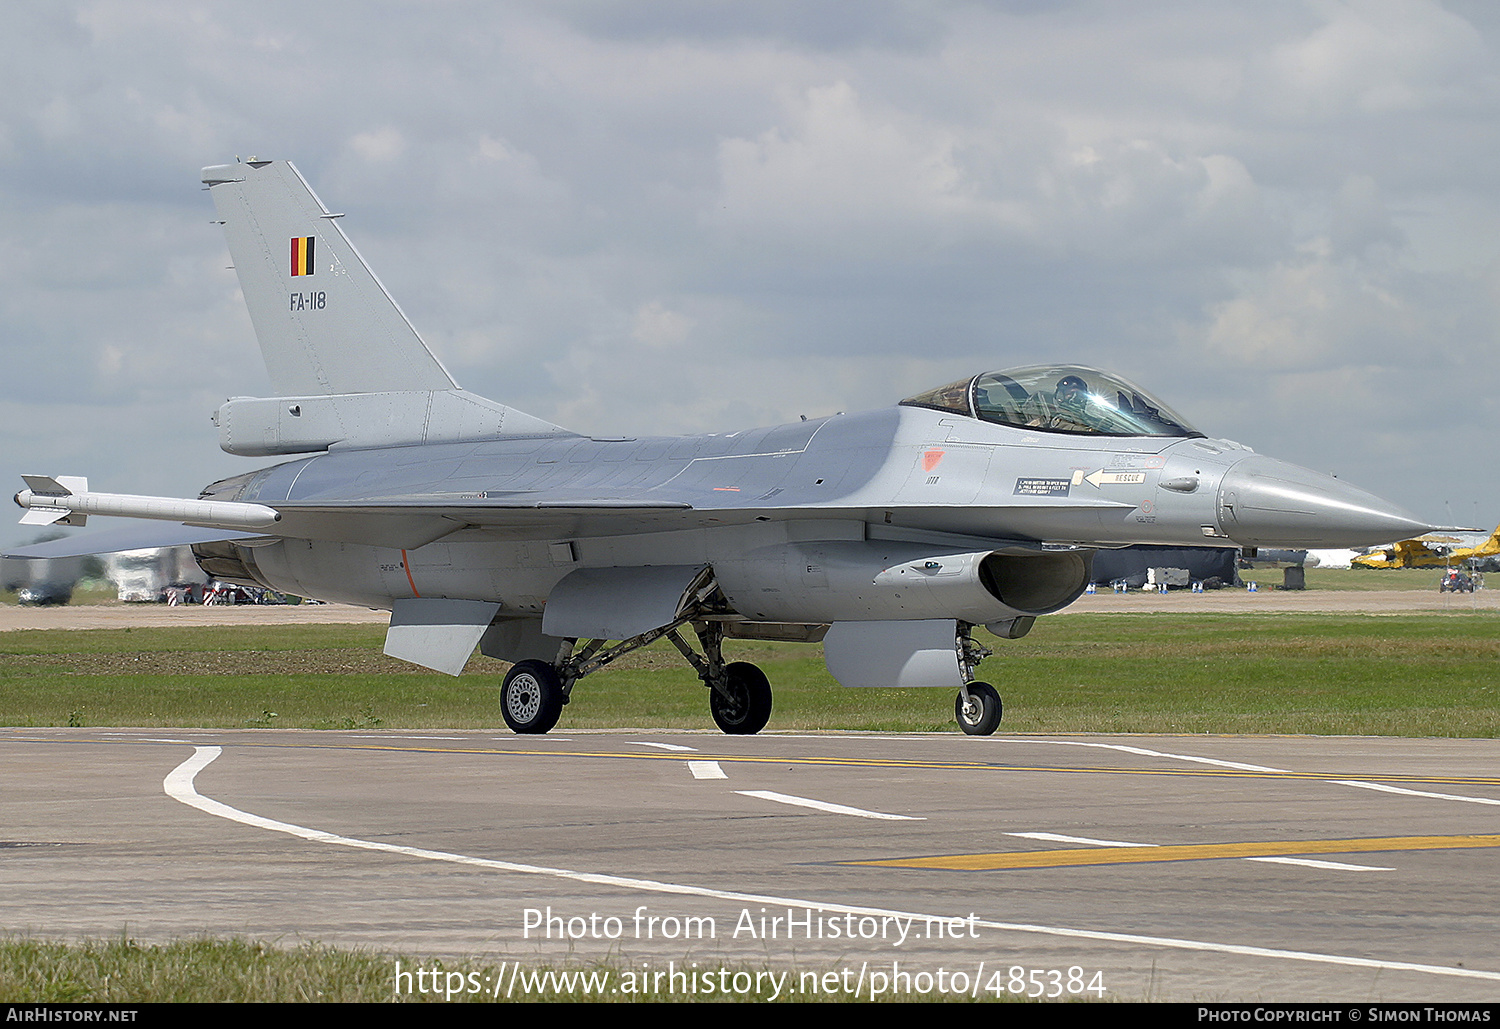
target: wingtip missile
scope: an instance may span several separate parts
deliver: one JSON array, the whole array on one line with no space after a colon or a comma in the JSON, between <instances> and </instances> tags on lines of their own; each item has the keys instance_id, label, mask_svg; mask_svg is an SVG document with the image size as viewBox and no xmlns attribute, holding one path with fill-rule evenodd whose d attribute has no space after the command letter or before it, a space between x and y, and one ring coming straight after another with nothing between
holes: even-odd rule
<instances>
[{"instance_id":1,"label":"wingtip missile","mask_svg":"<svg viewBox=\"0 0 1500 1029\"><path fill-rule=\"evenodd\" d=\"M88 492L86 479L81 477L22 475L28 487L14 495L15 503L27 511L20 520L22 524L51 524L84 525L89 514L139 518L238 529L269 527L282 519L279 511L263 505L224 501L200 500Z\"/></svg>"}]
</instances>

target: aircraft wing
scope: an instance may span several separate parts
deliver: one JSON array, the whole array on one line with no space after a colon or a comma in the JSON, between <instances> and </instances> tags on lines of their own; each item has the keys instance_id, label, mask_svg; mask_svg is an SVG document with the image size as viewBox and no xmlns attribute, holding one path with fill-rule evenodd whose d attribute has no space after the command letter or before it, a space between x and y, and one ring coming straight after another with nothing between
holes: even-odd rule
<instances>
[{"instance_id":1,"label":"aircraft wing","mask_svg":"<svg viewBox=\"0 0 1500 1029\"><path fill-rule=\"evenodd\" d=\"M520 539L586 535L613 536L772 521L849 519L987 539L1074 543L1088 540L1051 539L1045 531L1048 513L1129 510L1131 505L1106 500L1053 498L998 505L867 506L844 503L777 505L768 498L759 503L710 496L685 500L660 500L634 495L599 498L581 490L573 497L562 491L443 496L374 497L340 500L330 498L257 504L88 492L81 480L27 476L28 486L15 499L29 514L77 524L81 515L113 515L178 523L158 537L118 529L119 536L98 543L84 537L35 546L57 548L43 552L29 547L17 556L47 556L263 537L354 542L397 549L413 549L461 532L469 539Z\"/></svg>"},{"instance_id":2,"label":"aircraft wing","mask_svg":"<svg viewBox=\"0 0 1500 1029\"><path fill-rule=\"evenodd\" d=\"M1072 543L1081 541L1051 538L1045 533L1046 514L1060 510L1106 513L1132 510L1131 505L1110 501L1060 498L1054 504L1038 505L1033 498L1011 505L963 505L920 507L897 505L701 505L678 501L646 501L634 498L591 500L558 498L554 493L547 498L463 499L438 504L426 499L303 503L283 502L275 505L280 518L274 534L296 538L352 540L409 550L461 532L465 539L528 539L579 536L613 536L792 520L857 521L988 539Z\"/></svg>"}]
</instances>

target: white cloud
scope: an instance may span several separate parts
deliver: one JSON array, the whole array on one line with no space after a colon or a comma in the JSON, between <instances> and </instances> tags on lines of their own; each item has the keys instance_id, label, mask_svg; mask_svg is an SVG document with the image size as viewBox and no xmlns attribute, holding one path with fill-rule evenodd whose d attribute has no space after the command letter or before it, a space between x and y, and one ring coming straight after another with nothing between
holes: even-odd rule
<instances>
[{"instance_id":1,"label":"white cloud","mask_svg":"<svg viewBox=\"0 0 1500 1029\"><path fill-rule=\"evenodd\" d=\"M945 217L966 205L964 180L952 156L953 139L943 128L920 124L900 125L893 117L869 114L847 81L809 90L790 105L788 130L772 127L753 140L731 139L721 143L719 153L722 182L719 220L745 229L772 226L800 226L810 235L836 224L899 224L913 218Z\"/></svg>"},{"instance_id":2,"label":"white cloud","mask_svg":"<svg viewBox=\"0 0 1500 1029\"><path fill-rule=\"evenodd\" d=\"M1500 164L1500 18L1478 24L1431 0L1001 4L872 4L858 25L804 6L493 4L384 5L380 17L353 17L342 5L202 5L120 0L0 6L0 361L0 396L60 434L46 454L92 455L164 492L174 467L201 486L186 440L218 461L206 415L223 395L267 388L197 168L251 154L293 158L464 385L542 416L604 432L720 430L893 401L978 368L1070 358L1119 367L1212 431L1230 432L1271 453L1378 468L1393 497L1414 507L1458 466L1423 429L1393 426L1389 412L1442 409L1421 375L1499 396L1492 357L1500 338L1500 193L1491 170ZM111 433L50 403L172 414L157 458L137 435ZM1337 415L1310 432L1301 410L1320 393L1343 398ZM1500 429L1496 405L1471 404L1465 431L1482 438ZM23 458L37 442L15 426L0 449ZM1486 503L1500 511L1500 485L1483 482Z\"/></svg>"},{"instance_id":3,"label":"white cloud","mask_svg":"<svg viewBox=\"0 0 1500 1029\"><path fill-rule=\"evenodd\" d=\"M1372 268L1334 257L1326 238L1310 243L1297 257L1260 272L1231 299L1211 306L1204 341L1218 360L1236 368L1261 372L1325 368L1349 361L1364 364L1396 361L1426 341L1426 332L1410 301L1402 297Z\"/></svg>"},{"instance_id":4,"label":"white cloud","mask_svg":"<svg viewBox=\"0 0 1500 1029\"><path fill-rule=\"evenodd\" d=\"M378 129L356 134L349 141L350 146L356 156L367 161L390 162L399 158L406 152L406 140L399 130L391 126L385 126Z\"/></svg>"},{"instance_id":5,"label":"white cloud","mask_svg":"<svg viewBox=\"0 0 1500 1029\"><path fill-rule=\"evenodd\" d=\"M1323 24L1300 38L1286 41L1272 49L1269 64L1279 82L1278 103L1289 113L1319 120L1351 113L1365 116L1410 112L1470 91L1466 81L1477 70L1486 72L1487 49L1474 27L1432 0L1326 0L1313 6Z\"/></svg>"},{"instance_id":6,"label":"white cloud","mask_svg":"<svg viewBox=\"0 0 1500 1029\"><path fill-rule=\"evenodd\" d=\"M670 310L662 302L653 300L637 309L631 331L631 338L647 346L655 348L675 347L687 340L694 326L694 320L681 313Z\"/></svg>"}]
</instances>

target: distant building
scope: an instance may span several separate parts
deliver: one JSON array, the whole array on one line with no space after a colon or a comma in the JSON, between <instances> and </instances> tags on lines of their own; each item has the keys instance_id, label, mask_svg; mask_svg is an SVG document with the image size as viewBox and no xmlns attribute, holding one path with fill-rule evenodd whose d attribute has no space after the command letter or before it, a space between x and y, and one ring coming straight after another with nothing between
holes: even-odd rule
<instances>
[{"instance_id":1,"label":"distant building","mask_svg":"<svg viewBox=\"0 0 1500 1029\"><path fill-rule=\"evenodd\" d=\"M166 591L170 586L191 584L199 588L208 580L194 559L189 546L119 552L106 557L106 577L116 586L118 599L122 602L162 602L166 597Z\"/></svg>"}]
</instances>

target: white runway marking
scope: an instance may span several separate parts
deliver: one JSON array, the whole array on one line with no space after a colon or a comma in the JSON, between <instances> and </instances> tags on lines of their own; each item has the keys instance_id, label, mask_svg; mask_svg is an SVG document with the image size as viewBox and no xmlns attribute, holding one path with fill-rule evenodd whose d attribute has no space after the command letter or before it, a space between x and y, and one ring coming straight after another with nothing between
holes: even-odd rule
<instances>
[{"instance_id":1,"label":"white runway marking","mask_svg":"<svg viewBox=\"0 0 1500 1029\"><path fill-rule=\"evenodd\" d=\"M909 816L877 812L769 791L759 790L750 791L734 791L742 795L831 813L886 820L926 820L918 816Z\"/></svg>"},{"instance_id":2,"label":"white runway marking","mask_svg":"<svg viewBox=\"0 0 1500 1029\"><path fill-rule=\"evenodd\" d=\"M1500 806L1500 800L1414 790L1381 784L1349 780L1337 781L1340 785L1391 793L1426 798L1466 802L1487 805Z\"/></svg>"},{"instance_id":3,"label":"white runway marking","mask_svg":"<svg viewBox=\"0 0 1500 1029\"><path fill-rule=\"evenodd\" d=\"M694 778L699 780L714 779L728 779L726 775L717 761L705 760L701 761L691 761L687 762L689 770Z\"/></svg>"},{"instance_id":4,"label":"white runway marking","mask_svg":"<svg viewBox=\"0 0 1500 1029\"><path fill-rule=\"evenodd\" d=\"M1307 859L1284 857L1250 857L1242 860L1270 863L1305 866L1319 869L1361 871L1394 871L1394 868L1375 866L1367 866L1313 859Z\"/></svg>"},{"instance_id":5,"label":"white runway marking","mask_svg":"<svg viewBox=\"0 0 1500 1029\"><path fill-rule=\"evenodd\" d=\"M1006 835L1040 840L1101 846L1132 848L1161 846L1157 844L1102 840L1045 832L1007 832ZM1358 865L1321 860L1284 857L1251 857L1243 860L1302 866L1327 870L1382 871L1395 871L1391 868Z\"/></svg>"},{"instance_id":6,"label":"white runway marking","mask_svg":"<svg viewBox=\"0 0 1500 1029\"><path fill-rule=\"evenodd\" d=\"M485 859L352 838L256 816L198 794L194 786L194 776L222 753L219 746L196 746L194 755L177 766L164 780L164 790L171 798L214 816L312 841L367 851L390 853L500 871L547 876L605 886L736 902L810 908L827 912L923 919L946 919L947 915L839 904L789 897L753 894ZM1500 982L1500 972L1496 972L1181 939L975 919L975 926L1003 931L1253 957L1423 973Z\"/></svg>"},{"instance_id":7,"label":"white runway marking","mask_svg":"<svg viewBox=\"0 0 1500 1029\"><path fill-rule=\"evenodd\" d=\"M680 745L659 742L647 741L627 741L632 745L651 747L667 751L682 752L696 752L696 748Z\"/></svg>"},{"instance_id":8,"label":"white runway marking","mask_svg":"<svg viewBox=\"0 0 1500 1029\"><path fill-rule=\"evenodd\" d=\"M1107 847L1154 847L1159 845L1155 844L1102 840L1044 832L1009 832L1005 835L1049 841L1086 844Z\"/></svg>"},{"instance_id":9,"label":"white runway marking","mask_svg":"<svg viewBox=\"0 0 1500 1029\"><path fill-rule=\"evenodd\" d=\"M1128 745L1073 741L1014 739L1009 742L1047 744L1061 746L1071 746L1112 750L1142 756L1160 757L1239 770L1282 773L1287 770L1188 755L1163 752Z\"/></svg>"},{"instance_id":10,"label":"white runway marking","mask_svg":"<svg viewBox=\"0 0 1500 1029\"><path fill-rule=\"evenodd\" d=\"M1012 739L1007 742L1044 744L1108 749L1143 756L1151 756L1224 767L1237 770L1255 771L1291 775L1302 774L1291 770L1158 751L1124 745L1074 741ZM1465 802L1487 805L1500 806L1500 800L1420 791L1354 780L1327 780L1333 784L1417 797Z\"/></svg>"}]
</instances>

